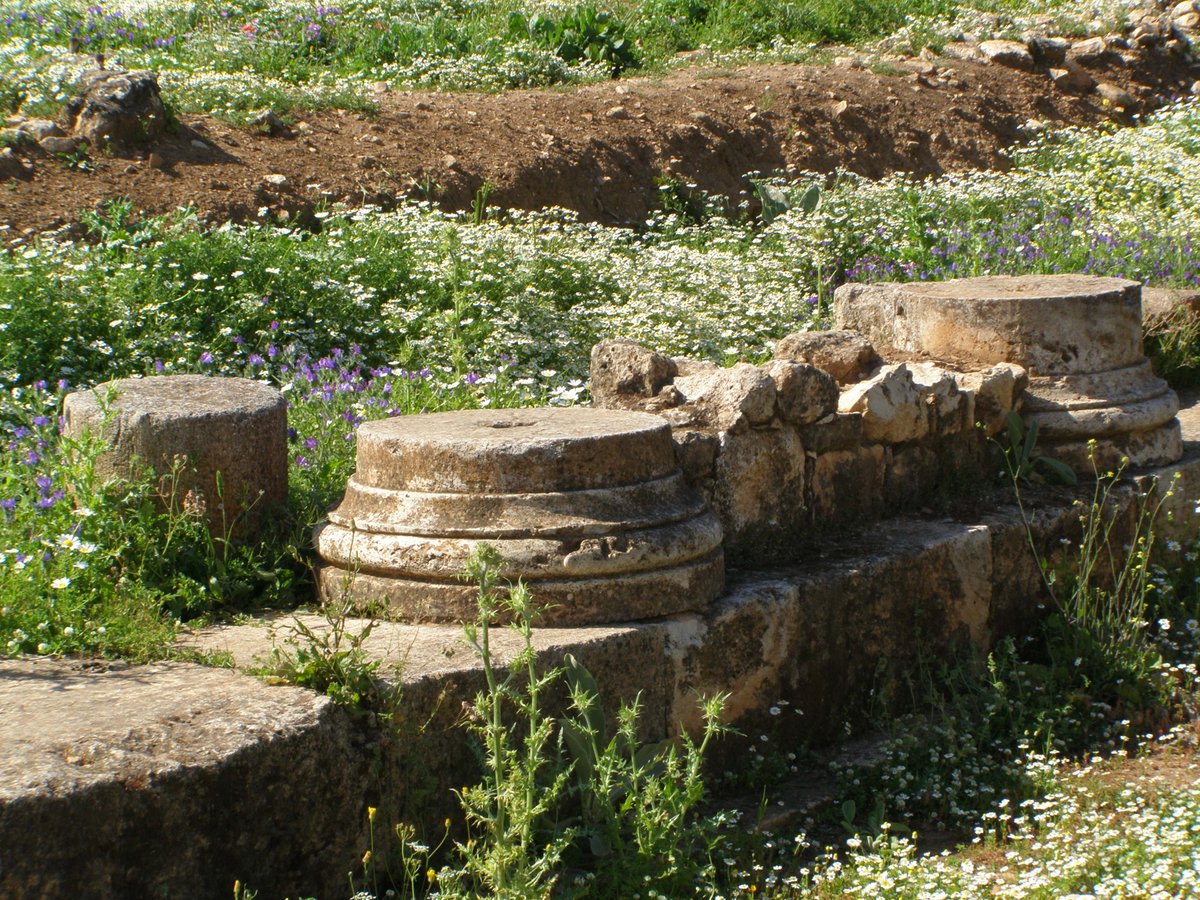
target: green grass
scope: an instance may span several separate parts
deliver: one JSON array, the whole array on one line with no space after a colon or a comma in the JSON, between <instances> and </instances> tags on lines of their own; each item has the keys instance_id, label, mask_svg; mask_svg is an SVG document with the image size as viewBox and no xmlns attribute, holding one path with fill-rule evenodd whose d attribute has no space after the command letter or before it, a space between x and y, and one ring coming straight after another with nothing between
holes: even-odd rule
<instances>
[{"instance_id":1,"label":"green grass","mask_svg":"<svg viewBox=\"0 0 1200 900\"><path fill-rule=\"evenodd\" d=\"M415 203L390 213L367 210L322 211L320 231L263 224L203 229L189 215L139 221L125 203L84 217L92 232L85 241L35 240L0 258L0 383L10 387L66 377L73 385L150 371L243 371L247 354L290 345L315 357L359 344L369 364L449 371L456 378L513 359L516 377L554 380L564 396L578 396L591 344L604 337L631 338L664 352L719 360L762 357L773 339L807 326L822 314L835 285L847 280L934 279L969 275L1080 271L1185 286L1200 282L1200 167L1195 164L1200 111L1194 104L1166 109L1136 129L1105 133L1074 130L1043 138L1017 154L1013 172L974 173L922 181L900 176L874 181L848 175L777 185L769 222L723 217L685 184L663 183L664 211L638 230L580 224L570 212L449 214Z\"/></svg>"},{"instance_id":2,"label":"green grass","mask_svg":"<svg viewBox=\"0 0 1200 900\"><path fill-rule=\"evenodd\" d=\"M93 6L34 0L1 0L0 14L8 40L0 44L0 110L51 113L70 94L75 79L99 51L118 67L151 69L160 73L167 101L175 113L208 113L245 121L254 110L328 107L369 109L373 83L433 88L494 90L601 79L634 70L660 71L674 64L678 53L706 46L729 62L757 58L767 61L804 58L817 45L862 43L888 37L914 51L956 32L960 22L976 32L1017 30L1040 13L1079 15L1058 0L1026 5L973 0L962 4L946 0L617 0L611 3L540 3L517 0L456 0L446 3L423 0L352 0L334 7L314 3L212 2ZM1115 3L1106 18L1120 17Z\"/></svg>"}]
</instances>

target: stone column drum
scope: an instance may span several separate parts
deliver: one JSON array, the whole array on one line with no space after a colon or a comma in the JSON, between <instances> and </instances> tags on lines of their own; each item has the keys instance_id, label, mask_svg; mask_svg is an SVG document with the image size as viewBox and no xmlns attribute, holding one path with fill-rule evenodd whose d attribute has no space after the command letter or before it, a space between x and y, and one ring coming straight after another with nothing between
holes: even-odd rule
<instances>
[{"instance_id":1,"label":"stone column drum","mask_svg":"<svg viewBox=\"0 0 1200 900\"><path fill-rule=\"evenodd\" d=\"M381 600L407 621L465 621L477 616L476 588L459 580L469 556L481 542L491 543L505 560L504 579L525 581L535 601L545 606L542 623L572 625L641 620L688 610L701 611L723 590L724 568L721 527L700 496L687 487L676 463L669 425L662 418L642 413L583 408L544 408L519 410L467 411L398 417L364 424L358 431L357 467L342 501L315 531L315 545L324 564L317 575L323 596L348 595L360 605Z\"/></svg>"},{"instance_id":2,"label":"stone column drum","mask_svg":"<svg viewBox=\"0 0 1200 900\"><path fill-rule=\"evenodd\" d=\"M1038 423L1040 449L1082 471L1117 468L1126 457L1133 466L1167 465L1183 456L1178 397L1152 370L1142 345L1141 285L1129 280L1078 275L995 276L927 283L842 286L835 297L835 316L839 327L859 329L872 341L962 367L984 367L1007 361L1024 367L1030 375L1022 409L1026 421Z\"/></svg>"},{"instance_id":3,"label":"stone column drum","mask_svg":"<svg viewBox=\"0 0 1200 900\"><path fill-rule=\"evenodd\" d=\"M184 458L173 500L180 508L191 490L193 509L201 509L215 537L249 538L265 516L272 515L286 504L288 479L286 402L278 390L248 379L189 375L121 379L68 395L64 402L65 433L76 438L90 431L109 445L96 462L99 477L138 475L149 466L162 476L170 473L176 457Z\"/></svg>"}]
</instances>

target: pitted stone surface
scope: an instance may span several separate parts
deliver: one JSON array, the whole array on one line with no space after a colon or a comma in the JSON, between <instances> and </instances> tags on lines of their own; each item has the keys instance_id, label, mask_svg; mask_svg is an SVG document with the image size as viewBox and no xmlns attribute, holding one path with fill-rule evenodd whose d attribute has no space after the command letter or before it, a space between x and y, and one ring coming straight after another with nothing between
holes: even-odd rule
<instances>
[{"instance_id":1,"label":"pitted stone surface","mask_svg":"<svg viewBox=\"0 0 1200 900\"><path fill-rule=\"evenodd\" d=\"M549 605L544 622L577 624L628 621L705 608L724 586L721 525L679 471L669 425L659 417L634 412L581 408L458 412L395 418L366 424L359 431L358 466L343 499L314 534L318 553L327 564L319 574L322 590L329 595L348 591L358 601L386 600L402 618L417 621L453 621L475 617L475 589L459 580L470 555L483 541L495 546L505 561L504 578L525 580L536 600Z\"/></svg>"},{"instance_id":2,"label":"pitted stone surface","mask_svg":"<svg viewBox=\"0 0 1200 900\"><path fill-rule=\"evenodd\" d=\"M480 410L397 417L364 424L359 430L355 480L360 484L394 489L401 485L413 491L501 493L569 491L636 483L670 475L675 467L668 426L661 418L639 413L585 408Z\"/></svg>"},{"instance_id":3,"label":"pitted stone surface","mask_svg":"<svg viewBox=\"0 0 1200 900\"><path fill-rule=\"evenodd\" d=\"M78 93L67 103L64 113L71 122L74 135L87 140L95 150L125 149L144 145L162 136L168 126L168 116L161 98L159 84L154 73L146 71L125 72L101 69L84 72L77 85Z\"/></svg>"},{"instance_id":4,"label":"pitted stone surface","mask_svg":"<svg viewBox=\"0 0 1200 900\"><path fill-rule=\"evenodd\" d=\"M777 342L774 353L775 359L812 364L833 376L840 385L847 385L859 381L880 362L873 347L862 335L852 331L832 331L828 332L800 332L788 335Z\"/></svg>"},{"instance_id":5,"label":"pitted stone surface","mask_svg":"<svg viewBox=\"0 0 1200 900\"><path fill-rule=\"evenodd\" d=\"M837 410L839 392L837 383L833 376L814 365L777 359L771 361L766 367L766 372L775 382L777 412L784 421L803 426L812 424Z\"/></svg>"},{"instance_id":6,"label":"pitted stone surface","mask_svg":"<svg viewBox=\"0 0 1200 900\"><path fill-rule=\"evenodd\" d=\"M933 283L843 286L834 298L837 324L860 328L873 340L889 343L898 350L923 354L964 367L978 369L1000 363L1018 364L1029 372L1023 411L1027 420L1039 424L1041 449L1086 470L1092 452L1106 469L1126 458L1135 466L1167 464L1183 453L1176 422L1179 401L1165 383L1152 374L1142 346L1141 286L1133 281L1077 275L1050 276L996 276ZM1089 449L1091 438L1100 443Z\"/></svg>"},{"instance_id":7,"label":"pitted stone surface","mask_svg":"<svg viewBox=\"0 0 1200 900\"><path fill-rule=\"evenodd\" d=\"M844 413L857 412L862 414L864 434L869 441L883 443L900 443L925 437L929 431L929 417L919 389L907 364L884 366L873 378L853 386L842 393L839 402L839 411Z\"/></svg>"},{"instance_id":8,"label":"pitted stone surface","mask_svg":"<svg viewBox=\"0 0 1200 900\"><path fill-rule=\"evenodd\" d=\"M636 408L638 404L653 397L676 376L677 370L674 360L644 348L634 342L626 340L603 340L592 348L590 360L590 383L593 402L596 406L608 408Z\"/></svg>"},{"instance_id":9,"label":"pitted stone surface","mask_svg":"<svg viewBox=\"0 0 1200 900\"><path fill-rule=\"evenodd\" d=\"M327 697L300 688L271 686L232 671L176 662L139 666L101 661L86 662L45 659L0 660L0 855L0 896L8 898L224 897L235 879L250 877L271 896L337 895L345 876L326 871L329 859L351 860L360 855L363 779L347 723ZM321 802L311 802L318 785Z\"/></svg>"},{"instance_id":10,"label":"pitted stone surface","mask_svg":"<svg viewBox=\"0 0 1200 900\"><path fill-rule=\"evenodd\" d=\"M997 276L886 286L854 286L858 291L839 289L834 304L838 323L862 328L869 338L884 331L886 341L898 350L926 353L946 361L983 366L1003 362L1015 363L1040 376L1102 371L1134 365L1144 358L1141 340L1140 284L1129 280L1076 275L1051 276ZM856 299L863 293L880 294L879 302L872 304Z\"/></svg>"},{"instance_id":11,"label":"pitted stone surface","mask_svg":"<svg viewBox=\"0 0 1200 900\"><path fill-rule=\"evenodd\" d=\"M683 399L682 405L663 414L672 424L679 427L699 426L721 431L743 431L752 426L769 424L775 414L776 398L776 386L771 377L756 366L744 363L739 363L729 368L716 368L692 374L681 374L675 380L673 385Z\"/></svg>"},{"instance_id":12,"label":"pitted stone surface","mask_svg":"<svg viewBox=\"0 0 1200 900\"><path fill-rule=\"evenodd\" d=\"M235 536L249 533L260 516L268 515L287 501L287 433L286 402L276 389L248 379L185 375L121 379L68 395L64 401L65 433L76 438L87 432L102 436L109 448L97 461L97 473L101 478L137 474L147 465L163 476L171 471L175 457L187 459L176 489L180 502L190 489L202 494L206 516L213 530L222 535L231 528Z\"/></svg>"}]
</instances>

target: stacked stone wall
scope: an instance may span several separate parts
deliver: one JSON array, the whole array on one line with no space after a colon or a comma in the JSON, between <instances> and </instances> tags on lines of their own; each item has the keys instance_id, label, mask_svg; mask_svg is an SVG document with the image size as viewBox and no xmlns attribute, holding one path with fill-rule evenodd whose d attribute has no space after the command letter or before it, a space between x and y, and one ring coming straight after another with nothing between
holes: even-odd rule
<instances>
[{"instance_id":1,"label":"stacked stone wall","mask_svg":"<svg viewBox=\"0 0 1200 900\"><path fill-rule=\"evenodd\" d=\"M885 364L863 336L849 331L793 334L778 343L774 359L760 367L742 363L728 369L690 360L665 358L628 341L605 341L593 348L591 377L595 406L656 412L670 421L681 467L689 480L703 492L724 528L727 559L732 566L777 565L801 560L819 541L886 517L939 504L942 498L994 481L996 448L988 442L1003 426L1005 416L1019 404L1026 377L1020 366L1002 365L978 372L956 372L925 362Z\"/></svg>"}]
</instances>

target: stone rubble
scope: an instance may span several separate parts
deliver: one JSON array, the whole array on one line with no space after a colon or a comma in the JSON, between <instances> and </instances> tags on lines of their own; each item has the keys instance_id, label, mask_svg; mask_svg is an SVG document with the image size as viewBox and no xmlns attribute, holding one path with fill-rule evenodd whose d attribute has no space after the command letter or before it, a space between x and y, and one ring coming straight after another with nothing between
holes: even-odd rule
<instances>
[{"instance_id":1,"label":"stone rubble","mask_svg":"<svg viewBox=\"0 0 1200 900\"><path fill-rule=\"evenodd\" d=\"M776 392L777 415L784 421L799 426L810 425L835 412L838 406L839 390L837 382L832 375L815 365L776 358L766 366L766 372L774 381Z\"/></svg>"},{"instance_id":2,"label":"stone rubble","mask_svg":"<svg viewBox=\"0 0 1200 900\"><path fill-rule=\"evenodd\" d=\"M64 106L58 121L41 118L12 117L9 127L0 132L0 137L20 151L62 156L97 151L118 154L137 152L159 139L165 132L168 117L162 100L156 74L152 72L93 69L83 73L76 84L77 92ZM9 166L0 166L0 177L28 175L27 167L18 173Z\"/></svg>"},{"instance_id":3,"label":"stone rubble","mask_svg":"<svg viewBox=\"0 0 1200 900\"><path fill-rule=\"evenodd\" d=\"M639 409L641 402L653 397L678 374L677 365L670 358L643 348L634 342L625 340L605 340L596 344L591 350L591 393L597 404L609 408Z\"/></svg>"},{"instance_id":4,"label":"stone rubble","mask_svg":"<svg viewBox=\"0 0 1200 900\"><path fill-rule=\"evenodd\" d=\"M855 331L799 332L778 341L774 359L757 368L743 362L725 370L707 361L672 359L676 376L666 383L666 359L629 342L605 342L593 353L593 405L657 413L672 425L678 463L687 480L701 489L724 529L727 556L736 564L794 559L824 533L879 518L889 509L915 508L936 490L941 477L978 463L981 446L977 429L993 434L1019 402L1024 372L1017 366L1000 366L974 377L923 361L884 366L871 341ZM976 391L986 394L976 407Z\"/></svg>"},{"instance_id":5,"label":"stone rubble","mask_svg":"<svg viewBox=\"0 0 1200 900\"><path fill-rule=\"evenodd\" d=\"M100 69L87 72L80 78L78 95L68 102L64 110L65 130L71 136L86 141L93 150L120 152L144 146L160 138L166 129L167 117L156 75L146 71L125 72Z\"/></svg>"},{"instance_id":6,"label":"stone rubble","mask_svg":"<svg viewBox=\"0 0 1200 900\"><path fill-rule=\"evenodd\" d=\"M867 338L855 331L819 331L790 334L776 343L774 355L776 359L811 364L830 373L841 386L857 383L869 372L880 364L880 360Z\"/></svg>"},{"instance_id":7,"label":"stone rubble","mask_svg":"<svg viewBox=\"0 0 1200 900\"><path fill-rule=\"evenodd\" d=\"M906 364L884 366L874 377L850 387L841 394L838 412L857 412L863 415L864 436L871 442L897 444L925 437L929 432L929 422L919 391Z\"/></svg>"}]
</instances>

